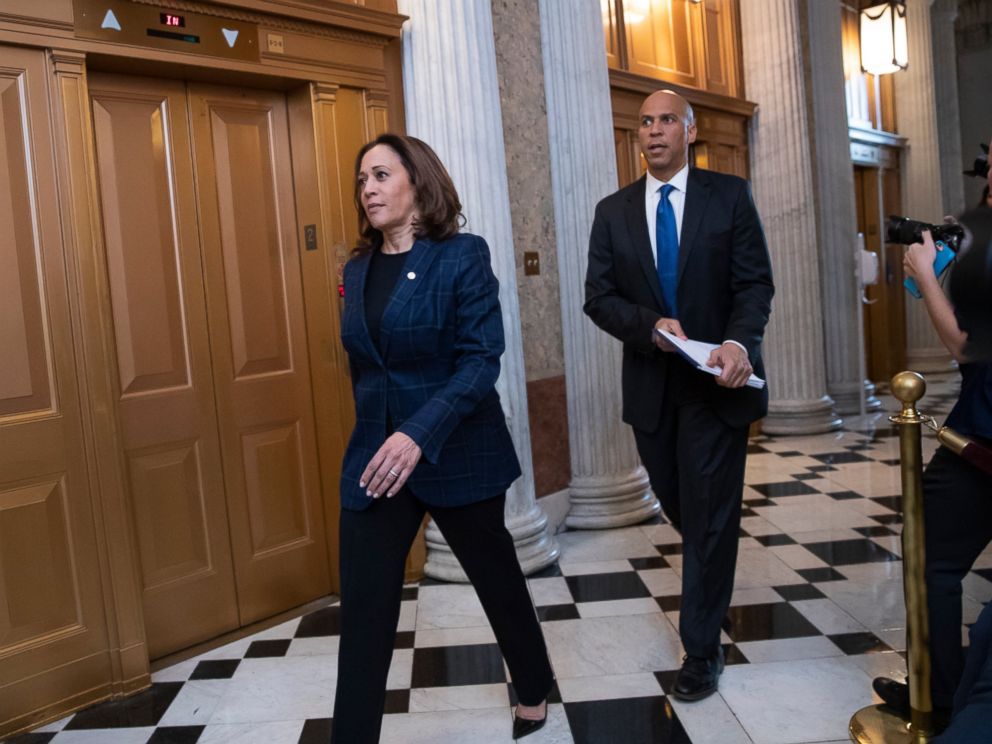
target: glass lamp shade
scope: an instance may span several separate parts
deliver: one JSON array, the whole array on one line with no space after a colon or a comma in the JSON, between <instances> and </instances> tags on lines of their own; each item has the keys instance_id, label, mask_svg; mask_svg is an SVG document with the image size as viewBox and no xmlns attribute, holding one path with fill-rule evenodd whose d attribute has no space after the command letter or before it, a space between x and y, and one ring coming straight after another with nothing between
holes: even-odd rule
<instances>
[{"instance_id":1,"label":"glass lamp shade","mask_svg":"<svg viewBox=\"0 0 992 744\"><path fill-rule=\"evenodd\" d=\"M864 71L871 74L878 75L891 73L906 69L908 62L907 46L906 9L902 2L887 2L864 9L860 15L860 30L861 64Z\"/></svg>"}]
</instances>

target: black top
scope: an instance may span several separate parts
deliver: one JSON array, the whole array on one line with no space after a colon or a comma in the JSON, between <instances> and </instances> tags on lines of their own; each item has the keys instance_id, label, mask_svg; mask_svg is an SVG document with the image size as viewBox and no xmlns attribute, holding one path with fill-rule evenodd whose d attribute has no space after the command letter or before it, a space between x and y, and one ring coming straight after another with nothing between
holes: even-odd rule
<instances>
[{"instance_id":1,"label":"black top","mask_svg":"<svg viewBox=\"0 0 992 744\"><path fill-rule=\"evenodd\" d=\"M397 254L386 254L377 249L372 254L367 276L364 299L366 322L371 339L377 348L382 351L380 336L381 322L385 309L404 267L409 251Z\"/></svg>"},{"instance_id":2,"label":"black top","mask_svg":"<svg viewBox=\"0 0 992 744\"><path fill-rule=\"evenodd\" d=\"M992 363L972 363L960 364L962 379L961 388L958 400L946 419L945 424L964 436L981 439L986 442L992 442Z\"/></svg>"}]
</instances>

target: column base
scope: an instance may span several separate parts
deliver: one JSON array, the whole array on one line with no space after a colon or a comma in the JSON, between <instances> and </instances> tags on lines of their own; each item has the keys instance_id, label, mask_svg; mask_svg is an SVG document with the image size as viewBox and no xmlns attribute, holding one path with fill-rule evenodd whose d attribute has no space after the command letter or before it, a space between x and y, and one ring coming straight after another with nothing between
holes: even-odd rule
<instances>
[{"instance_id":1,"label":"column base","mask_svg":"<svg viewBox=\"0 0 992 744\"><path fill-rule=\"evenodd\" d=\"M506 519L506 526L514 540L515 549L524 575L533 574L556 562L561 554L556 538L548 532L548 518L541 508L534 504L526 513ZM439 580L466 583L468 579L457 559L446 542L435 522L431 519L426 531L427 559L424 570L428 577Z\"/></svg>"},{"instance_id":2,"label":"column base","mask_svg":"<svg viewBox=\"0 0 992 744\"><path fill-rule=\"evenodd\" d=\"M637 524L660 514L660 504L652 492L646 471L641 465L625 476L588 477L574 479L569 485L570 509L565 521L566 526L573 529L606 529Z\"/></svg>"},{"instance_id":3,"label":"column base","mask_svg":"<svg viewBox=\"0 0 992 744\"><path fill-rule=\"evenodd\" d=\"M950 354L942 347L914 349L907 349L906 369L924 374L947 373L955 370L957 366Z\"/></svg>"},{"instance_id":4,"label":"column base","mask_svg":"<svg viewBox=\"0 0 992 744\"><path fill-rule=\"evenodd\" d=\"M865 380L862 387L856 382L846 382L828 385L829 394L833 398L836 412L843 415L855 415L861 413L861 396L865 397L865 412L872 412L880 409L882 405L880 399L875 396L875 386L870 380Z\"/></svg>"},{"instance_id":5,"label":"column base","mask_svg":"<svg viewBox=\"0 0 992 744\"><path fill-rule=\"evenodd\" d=\"M818 400L785 401L771 401L768 414L762 421L761 429L763 434L774 435L794 435L823 433L837 430L841 428L843 421L835 412L833 398L825 395Z\"/></svg>"}]
</instances>

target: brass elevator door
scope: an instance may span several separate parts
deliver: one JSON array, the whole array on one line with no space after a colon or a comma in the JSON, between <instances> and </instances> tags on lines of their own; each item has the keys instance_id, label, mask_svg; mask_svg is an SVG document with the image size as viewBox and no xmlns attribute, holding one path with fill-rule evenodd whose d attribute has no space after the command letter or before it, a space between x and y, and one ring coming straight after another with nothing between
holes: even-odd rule
<instances>
[{"instance_id":1,"label":"brass elevator door","mask_svg":"<svg viewBox=\"0 0 992 744\"><path fill-rule=\"evenodd\" d=\"M92 74L90 87L117 359L118 403L150 654L152 659L306 602L329 591L293 194L285 97L278 93L187 85L178 81Z\"/></svg>"},{"instance_id":2,"label":"brass elevator door","mask_svg":"<svg viewBox=\"0 0 992 744\"><path fill-rule=\"evenodd\" d=\"M316 441L285 97L278 93L194 86L189 87L195 165L214 376L235 571L242 625L327 594L330 584L324 533Z\"/></svg>"}]
</instances>

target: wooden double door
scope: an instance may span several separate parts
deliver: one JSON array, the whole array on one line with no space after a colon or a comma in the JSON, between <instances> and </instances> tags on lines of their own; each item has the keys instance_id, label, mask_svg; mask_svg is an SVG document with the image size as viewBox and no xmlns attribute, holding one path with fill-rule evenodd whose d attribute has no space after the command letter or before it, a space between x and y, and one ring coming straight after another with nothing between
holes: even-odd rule
<instances>
[{"instance_id":1,"label":"wooden double door","mask_svg":"<svg viewBox=\"0 0 992 744\"><path fill-rule=\"evenodd\" d=\"M286 97L279 92L209 86L170 80L91 74L89 87L113 326L117 411L133 521L133 546L141 580L149 654L155 658L328 594L330 582L307 335Z\"/></svg>"}]
</instances>

